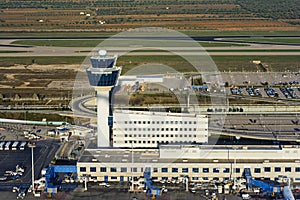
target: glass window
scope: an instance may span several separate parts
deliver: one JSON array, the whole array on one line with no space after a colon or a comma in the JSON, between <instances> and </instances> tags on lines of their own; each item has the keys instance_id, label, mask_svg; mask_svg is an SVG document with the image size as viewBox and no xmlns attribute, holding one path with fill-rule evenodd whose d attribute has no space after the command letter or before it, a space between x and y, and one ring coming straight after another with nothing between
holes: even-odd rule
<instances>
[{"instance_id":1,"label":"glass window","mask_svg":"<svg viewBox=\"0 0 300 200\"><path fill-rule=\"evenodd\" d=\"M254 173L261 173L261 168L254 168Z\"/></svg>"},{"instance_id":2,"label":"glass window","mask_svg":"<svg viewBox=\"0 0 300 200\"><path fill-rule=\"evenodd\" d=\"M127 121L124 121L125 124L127 124Z\"/></svg>"},{"instance_id":3,"label":"glass window","mask_svg":"<svg viewBox=\"0 0 300 200\"><path fill-rule=\"evenodd\" d=\"M165 173L167 173L168 172L168 168L162 168L162 172Z\"/></svg>"},{"instance_id":4,"label":"glass window","mask_svg":"<svg viewBox=\"0 0 300 200\"><path fill-rule=\"evenodd\" d=\"M300 172L300 167L295 167L295 172Z\"/></svg>"},{"instance_id":5,"label":"glass window","mask_svg":"<svg viewBox=\"0 0 300 200\"><path fill-rule=\"evenodd\" d=\"M117 177L116 176L112 176L111 179L112 180L117 180Z\"/></svg>"},{"instance_id":6,"label":"glass window","mask_svg":"<svg viewBox=\"0 0 300 200\"><path fill-rule=\"evenodd\" d=\"M203 173L209 173L209 168L203 168Z\"/></svg>"},{"instance_id":7,"label":"glass window","mask_svg":"<svg viewBox=\"0 0 300 200\"><path fill-rule=\"evenodd\" d=\"M131 168L131 172L137 172L137 168L136 167L132 167L134 168Z\"/></svg>"},{"instance_id":8,"label":"glass window","mask_svg":"<svg viewBox=\"0 0 300 200\"><path fill-rule=\"evenodd\" d=\"M90 167L90 172L96 172L96 167Z\"/></svg>"},{"instance_id":9,"label":"glass window","mask_svg":"<svg viewBox=\"0 0 300 200\"><path fill-rule=\"evenodd\" d=\"M188 173L188 168L182 168L182 173Z\"/></svg>"},{"instance_id":10,"label":"glass window","mask_svg":"<svg viewBox=\"0 0 300 200\"><path fill-rule=\"evenodd\" d=\"M198 180L200 178L196 177L192 177L192 180Z\"/></svg>"},{"instance_id":11,"label":"glass window","mask_svg":"<svg viewBox=\"0 0 300 200\"><path fill-rule=\"evenodd\" d=\"M156 173L158 172L158 168L154 167L156 168L153 168L153 172L157 172Z\"/></svg>"},{"instance_id":12,"label":"glass window","mask_svg":"<svg viewBox=\"0 0 300 200\"><path fill-rule=\"evenodd\" d=\"M224 168L223 171L223 173L229 173L230 172L230 168Z\"/></svg>"},{"instance_id":13,"label":"glass window","mask_svg":"<svg viewBox=\"0 0 300 200\"><path fill-rule=\"evenodd\" d=\"M192 172L195 173L199 173L199 168L192 168Z\"/></svg>"},{"instance_id":14,"label":"glass window","mask_svg":"<svg viewBox=\"0 0 300 200\"><path fill-rule=\"evenodd\" d=\"M264 167L264 171L267 172L271 172L271 168L269 167Z\"/></svg>"},{"instance_id":15,"label":"glass window","mask_svg":"<svg viewBox=\"0 0 300 200\"><path fill-rule=\"evenodd\" d=\"M291 167L285 167L285 172L291 172Z\"/></svg>"},{"instance_id":16,"label":"glass window","mask_svg":"<svg viewBox=\"0 0 300 200\"><path fill-rule=\"evenodd\" d=\"M80 172L86 172L86 167L80 167Z\"/></svg>"},{"instance_id":17,"label":"glass window","mask_svg":"<svg viewBox=\"0 0 300 200\"><path fill-rule=\"evenodd\" d=\"M178 168L172 168L172 173L178 173Z\"/></svg>"},{"instance_id":18,"label":"glass window","mask_svg":"<svg viewBox=\"0 0 300 200\"><path fill-rule=\"evenodd\" d=\"M100 172L106 172L106 170L107 172L106 167L100 167Z\"/></svg>"},{"instance_id":19,"label":"glass window","mask_svg":"<svg viewBox=\"0 0 300 200\"><path fill-rule=\"evenodd\" d=\"M110 170L110 172L117 172L117 171L116 167L111 167Z\"/></svg>"},{"instance_id":20,"label":"glass window","mask_svg":"<svg viewBox=\"0 0 300 200\"><path fill-rule=\"evenodd\" d=\"M275 167L275 172L281 172L281 168L279 167Z\"/></svg>"},{"instance_id":21,"label":"glass window","mask_svg":"<svg viewBox=\"0 0 300 200\"><path fill-rule=\"evenodd\" d=\"M240 168L235 168L235 173L240 173Z\"/></svg>"},{"instance_id":22,"label":"glass window","mask_svg":"<svg viewBox=\"0 0 300 200\"><path fill-rule=\"evenodd\" d=\"M202 178L204 181L208 181L210 179L208 177L204 177Z\"/></svg>"},{"instance_id":23,"label":"glass window","mask_svg":"<svg viewBox=\"0 0 300 200\"><path fill-rule=\"evenodd\" d=\"M213 168L213 173L219 173L219 168Z\"/></svg>"},{"instance_id":24,"label":"glass window","mask_svg":"<svg viewBox=\"0 0 300 200\"><path fill-rule=\"evenodd\" d=\"M127 168L126 167L122 167L121 170L121 172L127 172Z\"/></svg>"}]
</instances>

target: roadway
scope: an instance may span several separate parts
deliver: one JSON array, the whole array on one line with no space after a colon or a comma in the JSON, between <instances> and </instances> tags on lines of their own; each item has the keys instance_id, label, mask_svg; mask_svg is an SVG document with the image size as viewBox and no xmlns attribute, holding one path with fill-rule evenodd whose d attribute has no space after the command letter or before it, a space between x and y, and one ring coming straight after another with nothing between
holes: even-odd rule
<instances>
[{"instance_id":1,"label":"roadway","mask_svg":"<svg viewBox=\"0 0 300 200\"><path fill-rule=\"evenodd\" d=\"M283 141L300 141L300 129L298 132L298 122L300 125L300 119L297 112L295 113L276 112L260 114L252 114L244 112L237 114L235 113L231 114L229 112L223 113L225 120L225 124L219 124L219 122L214 120L210 115L215 115L213 114L207 113L211 119L209 123L209 134L220 135L237 136L245 138L257 139ZM96 112L89 109L84 106L84 102L88 102L87 101L94 96L84 96L73 100L72 105L72 110L76 116L96 118Z\"/></svg>"}]
</instances>

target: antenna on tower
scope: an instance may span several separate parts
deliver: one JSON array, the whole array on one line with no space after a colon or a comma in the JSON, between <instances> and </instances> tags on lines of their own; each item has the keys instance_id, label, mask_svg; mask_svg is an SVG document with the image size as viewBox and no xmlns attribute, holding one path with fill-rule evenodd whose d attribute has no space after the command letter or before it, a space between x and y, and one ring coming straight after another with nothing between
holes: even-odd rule
<instances>
[{"instance_id":1,"label":"antenna on tower","mask_svg":"<svg viewBox=\"0 0 300 200\"><path fill-rule=\"evenodd\" d=\"M100 57L105 57L107 53L107 51L105 50L99 50L98 52Z\"/></svg>"}]
</instances>

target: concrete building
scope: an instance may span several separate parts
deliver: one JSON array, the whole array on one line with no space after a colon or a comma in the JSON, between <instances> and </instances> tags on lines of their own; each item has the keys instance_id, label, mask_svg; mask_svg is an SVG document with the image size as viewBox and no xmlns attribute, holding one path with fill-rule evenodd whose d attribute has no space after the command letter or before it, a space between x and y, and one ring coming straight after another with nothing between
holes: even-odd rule
<instances>
[{"instance_id":1,"label":"concrete building","mask_svg":"<svg viewBox=\"0 0 300 200\"><path fill-rule=\"evenodd\" d=\"M156 148L162 144L202 144L208 142L208 120L207 115L201 115L181 113L148 112L132 111L115 111L113 121L113 147L142 148Z\"/></svg>"},{"instance_id":2,"label":"concrete building","mask_svg":"<svg viewBox=\"0 0 300 200\"><path fill-rule=\"evenodd\" d=\"M227 180L236 177L241 177L244 169L250 167L252 174L254 178L262 178L266 180L277 180L280 176L284 175L290 178L295 183L300 183L300 148L293 146L284 146L280 148L277 146L271 146L262 148L261 146L240 146L230 147L226 146L186 145L165 145L157 149L90 149L85 151L77 163L78 178L88 176L98 181L127 181L132 178L137 179L143 176L143 172L146 166L151 168L152 177L154 181L159 181L163 180L168 181L176 180L181 181L183 177L188 177L190 182L206 182L214 180L219 181Z\"/></svg>"}]
</instances>

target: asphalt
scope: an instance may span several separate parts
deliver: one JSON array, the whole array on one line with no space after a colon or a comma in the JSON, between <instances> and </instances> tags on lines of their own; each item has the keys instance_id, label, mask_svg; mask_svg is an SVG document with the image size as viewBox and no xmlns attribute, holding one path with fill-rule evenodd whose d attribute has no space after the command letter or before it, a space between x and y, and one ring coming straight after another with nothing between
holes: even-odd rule
<instances>
[{"instance_id":1,"label":"asphalt","mask_svg":"<svg viewBox=\"0 0 300 200\"><path fill-rule=\"evenodd\" d=\"M15 165L25 166L25 171L23 175L20 180L5 182L0 182L0 188L11 188L16 185L27 185L31 183L31 149L27 147L24 151L19 150L15 151L10 150L8 151L0 151L0 164L1 166L0 171L0 175L3 175L6 170L15 171ZM36 142L36 146L34 149L34 160L35 180L41 177L41 170L49 165L51 161L54 157L59 145L58 143L50 140L44 140Z\"/></svg>"},{"instance_id":2,"label":"asphalt","mask_svg":"<svg viewBox=\"0 0 300 200\"><path fill-rule=\"evenodd\" d=\"M197 47L188 43L192 41L188 37L182 39L188 40L178 47L172 47L172 41L179 41L183 38L173 37L169 38L171 46L159 46L158 49L164 49L172 52L178 52L182 50L195 50L191 52L180 52L180 55L196 55L194 56L203 55L300 55L300 52L260 52L255 52L255 50L265 50L270 49L274 50L295 49L300 49L300 44L288 44L261 42L244 42L230 41L231 36L223 37L218 37L214 36L208 37L203 37L197 36L192 38L196 40L196 41L219 42L221 38L223 43L242 43L249 44L249 46L212 47ZM15 45L10 43L16 40L21 40L60 39L66 40L71 39L77 40L88 39L95 39L95 38L73 37L75 38L67 37L62 38L52 37L43 38L37 37L2 37L0 40L0 51L27 51L20 53L1 53L0 57L13 57L36 56L85 56L89 55L89 52L96 48L92 47L57 47L45 46ZM122 47L122 45L117 47L112 47L108 45L111 42L106 42L106 46L102 47L109 51L114 49L115 53L121 55L135 49L140 49L127 44L129 46ZM173 53L165 52L135 52L130 55L173 55ZM114 46L116 45L114 41L120 39L124 40L124 38L117 38L113 37L113 39L109 38L113 45ZM129 39L129 43L135 44L136 38L125 38ZM226 52L226 50L242 50L239 52ZM203 52L204 48L206 50L216 50L215 52ZM158 40L154 37L149 38L139 38L142 39ZM95 37L98 39L108 39L105 37ZM154 44L161 45L160 43L154 42ZM249 52L243 50L254 50ZM249 38L250 36L246 36L244 37ZM240 36L234 36L235 38ZM268 36L264 37L268 39ZM298 38L296 35L294 38ZM216 51L221 50L220 52Z\"/></svg>"}]
</instances>

